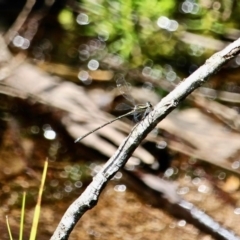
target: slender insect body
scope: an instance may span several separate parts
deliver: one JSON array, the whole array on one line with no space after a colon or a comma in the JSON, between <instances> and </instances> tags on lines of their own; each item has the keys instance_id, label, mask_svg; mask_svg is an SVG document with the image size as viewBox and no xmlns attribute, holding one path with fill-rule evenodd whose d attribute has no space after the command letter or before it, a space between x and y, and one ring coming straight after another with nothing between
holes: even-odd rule
<instances>
[{"instance_id":1,"label":"slender insect body","mask_svg":"<svg viewBox=\"0 0 240 240\"><path fill-rule=\"evenodd\" d=\"M144 112L144 116L143 114L144 118L149 112L153 108L151 103L149 102L145 103L147 104L141 104L135 105L133 109L129 112L118 117L102 125L91 131L80 137L75 140L75 143L80 141L89 135L106 126L118 120L136 113L139 113ZM120 92L123 93L123 97L125 94L124 89L127 90L129 90L129 86L126 81L122 78L117 81L117 87L120 88ZM126 98L128 100L133 98Z\"/></svg>"}]
</instances>

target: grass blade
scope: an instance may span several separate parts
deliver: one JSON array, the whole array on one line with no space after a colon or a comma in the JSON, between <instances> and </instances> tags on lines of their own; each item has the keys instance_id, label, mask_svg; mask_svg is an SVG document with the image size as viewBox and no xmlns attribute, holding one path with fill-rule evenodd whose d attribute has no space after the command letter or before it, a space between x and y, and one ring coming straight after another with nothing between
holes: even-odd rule
<instances>
[{"instance_id":1,"label":"grass blade","mask_svg":"<svg viewBox=\"0 0 240 240\"><path fill-rule=\"evenodd\" d=\"M26 192L24 192L23 195L22 205L21 214L21 221L20 226L19 239L21 240L23 239L23 235L24 219L25 210L26 196Z\"/></svg>"},{"instance_id":2,"label":"grass blade","mask_svg":"<svg viewBox=\"0 0 240 240\"><path fill-rule=\"evenodd\" d=\"M31 230L30 239L31 240L35 240L36 238L37 230L40 214L41 206L41 202L43 190L46 178L48 164L48 160L46 160L44 166L41 182L41 187L40 185L39 191L37 203L35 209L33 221Z\"/></svg>"},{"instance_id":3,"label":"grass blade","mask_svg":"<svg viewBox=\"0 0 240 240\"><path fill-rule=\"evenodd\" d=\"M6 222L9 235L10 240L13 240L10 227L8 219L8 216L6 216Z\"/></svg>"}]
</instances>

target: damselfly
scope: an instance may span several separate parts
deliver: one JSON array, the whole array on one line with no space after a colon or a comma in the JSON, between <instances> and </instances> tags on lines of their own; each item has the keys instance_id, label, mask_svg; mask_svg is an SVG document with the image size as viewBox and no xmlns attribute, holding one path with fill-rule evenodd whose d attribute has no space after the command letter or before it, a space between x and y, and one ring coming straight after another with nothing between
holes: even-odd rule
<instances>
[{"instance_id":1,"label":"damselfly","mask_svg":"<svg viewBox=\"0 0 240 240\"><path fill-rule=\"evenodd\" d=\"M110 124L118 120L131 115L140 113L144 112L143 118L147 115L152 108L152 106L150 102L145 103L147 104L138 104L133 107L131 111L116 118L102 125L91 131L80 137L75 140L75 143L80 141L89 135ZM116 81L117 87L122 95L129 101L132 103L134 103L134 101L130 94L129 93L129 87L130 89L129 83L128 83L125 81L123 76L120 76Z\"/></svg>"}]
</instances>

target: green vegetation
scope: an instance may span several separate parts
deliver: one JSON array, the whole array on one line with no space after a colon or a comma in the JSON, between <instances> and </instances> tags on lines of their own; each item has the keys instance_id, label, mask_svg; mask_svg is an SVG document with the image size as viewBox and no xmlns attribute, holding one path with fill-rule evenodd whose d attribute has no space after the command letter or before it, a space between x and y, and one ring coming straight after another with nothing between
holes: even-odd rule
<instances>
[{"instance_id":1,"label":"green vegetation","mask_svg":"<svg viewBox=\"0 0 240 240\"><path fill-rule=\"evenodd\" d=\"M203 43L202 38L197 39L200 35L210 39L220 39L227 38L229 34L234 28L238 28L238 24L240 8L240 3L231 1L201 1L187 0L183 1L173 0L155 0L151 1L145 0L140 1L136 0L122 1L97 0L93 1L84 0L79 2L80 12L72 14L75 9L63 9L59 15L59 20L64 29L67 29L79 37L87 37L90 39L97 39L106 43L106 48L102 48L94 53L90 52L88 56L85 48L82 53L86 54L85 58L81 58L83 62L93 55L101 61L105 59L108 54L113 54L118 56L132 68L143 66L149 63L149 58L155 64L159 64L168 63L178 68L189 67L190 62L198 65L214 52L216 47L209 45ZM193 43L190 43L191 37L196 39ZM195 34L190 36L187 33Z\"/></svg>"}]
</instances>

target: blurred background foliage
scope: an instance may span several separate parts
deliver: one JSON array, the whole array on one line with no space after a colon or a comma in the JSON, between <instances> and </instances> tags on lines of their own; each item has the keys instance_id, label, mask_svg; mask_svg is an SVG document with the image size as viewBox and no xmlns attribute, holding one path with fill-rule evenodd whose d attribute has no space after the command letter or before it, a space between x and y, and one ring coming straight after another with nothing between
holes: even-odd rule
<instances>
[{"instance_id":1,"label":"blurred background foliage","mask_svg":"<svg viewBox=\"0 0 240 240\"><path fill-rule=\"evenodd\" d=\"M143 74L147 75L151 75L155 78L163 77L164 71L174 68L178 71L181 70L185 74L193 72L205 59L218 50L221 50L221 41L232 41L239 33L239 19L240 1L225 0L221 1L205 0L198 1L192 0L179 1L177 0L155 0L151 1L143 0L120 1L98 0L81 0L78 4L80 10L76 13L75 9L69 8L65 8L61 10L58 16L59 22L64 29L70 33L65 41L72 45L72 38L82 38L81 43L74 49L68 48L68 53L79 52L75 55L76 64L80 59L80 63L86 64L93 58L102 63L106 62L116 66L126 63L129 68L143 68ZM178 74L168 74L168 80L174 81ZM219 40L219 49L212 39ZM87 42L82 40L88 38ZM74 54L70 57L74 58Z\"/></svg>"},{"instance_id":2,"label":"blurred background foliage","mask_svg":"<svg viewBox=\"0 0 240 240\"><path fill-rule=\"evenodd\" d=\"M91 84L86 80L87 76L81 69L94 71L98 69L106 70L111 69L115 71L127 71L131 69L137 69L142 76L150 78L154 81L161 79L177 84L180 80L193 72L209 57L214 53L223 49L226 45L239 37L240 2L236 0L158 0L131 0L127 1L119 0L83 0L79 1L69 0L54 1L48 13L40 13L48 1L41 0L36 2L32 12L25 24L14 38L12 42L13 49L28 51L35 62L45 62L60 63L71 67L82 68L75 74L82 84ZM0 12L5 22L13 9L2 9L0 1ZM36 14L41 14L45 17L39 21L40 25L34 25L32 19L37 19ZM240 60L238 58L228 66L235 68L239 66Z\"/></svg>"}]
</instances>

